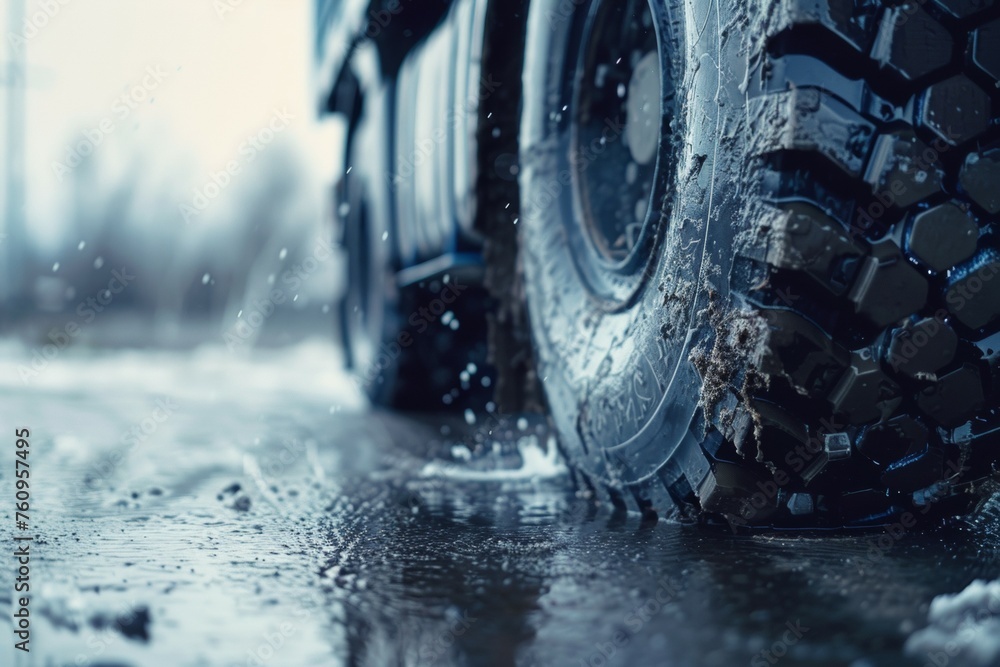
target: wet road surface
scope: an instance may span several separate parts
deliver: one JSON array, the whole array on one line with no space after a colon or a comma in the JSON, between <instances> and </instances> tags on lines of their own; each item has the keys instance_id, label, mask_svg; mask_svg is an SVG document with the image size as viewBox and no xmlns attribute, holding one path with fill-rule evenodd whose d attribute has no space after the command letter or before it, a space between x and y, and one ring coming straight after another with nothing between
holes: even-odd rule
<instances>
[{"instance_id":1,"label":"wet road surface","mask_svg":"<svg viewBox=\"0 0 1000 667\"><path fill-rule=\"evenodd\" d=\"M33 550L31 654L13 651L8 613L3 616L3 665L695 665L1000 665L1000 585L992 583L1000 574L1000 512L989 508L973 522L931 532L812 537L753 537L667 524L643 525L638 517L616 515L576 494L547 434L527 421L501 428L480 416L473 425L436 422L370 412L340 371L336 352L323 344L306 344L289 350L236 357L217 349L190 354L138 352L86 355L67 352L25 383L17 373L23 348L0 348L0 401L7 438L0 471L5 524L0 536L10 545L14 427L31 429ZM0 599L9 608L14 571L12 558L3 558ZM467 448L476 438L488 442L485 454Z\"/></svg>"}]
</instances>

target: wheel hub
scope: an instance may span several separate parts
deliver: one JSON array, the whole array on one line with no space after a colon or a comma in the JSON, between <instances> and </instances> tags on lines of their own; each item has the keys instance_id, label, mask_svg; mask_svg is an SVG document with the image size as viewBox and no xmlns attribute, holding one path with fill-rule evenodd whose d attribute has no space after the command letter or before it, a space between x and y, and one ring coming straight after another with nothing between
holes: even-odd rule
<instances>
[{"instance_id":1,"label":"wheel hub","mask_svg":"<svg viewBox=\"0 0 1000 667\"><path fill-rule=\"evenodd\" d=\"M661 73L658 54L654 51L648 53L640 60L633 73L628 89L626 137L631 157L638 165L645 166L649 165L655 157L659 143L660 123Z\"/></svg>"},{"instance_id":2,"label":"wheel hub","mask_svg":"<svg viewBox=\"0 0 1000 667\"><path fill-rule=\"evenodd\" d=\"M631 0L627 2L598 1L589 15L582 42L574 91L573 130L570 159L574 167L577 200L584 233L595 259L606 264L621 265L635 254L648 227L664 130L669 112L665 103L663 69L656 30L648 0Z\"/></svg>"}]
</instances>

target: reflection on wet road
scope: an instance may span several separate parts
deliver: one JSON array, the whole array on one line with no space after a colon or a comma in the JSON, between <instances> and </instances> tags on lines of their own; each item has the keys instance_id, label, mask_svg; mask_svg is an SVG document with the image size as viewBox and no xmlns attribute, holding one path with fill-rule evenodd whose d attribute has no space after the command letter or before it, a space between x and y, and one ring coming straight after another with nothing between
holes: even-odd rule
<instances>
[{"instance_id":1,"label":"reflection on wet road","mask_svg":"<svg viewBox=\"0 0 1000 667\"><path fill-rule=\"evenodd\" d=\"M937 596L962 592L975 580L999 577L997 522L988 514L977 521L928 533L823 537L748 537L666 524L642 525L637 517L616 515L576 495L545 434L524 422L496 435L496 451L471 456L464 444L493 430L488 421L464 427L369 412L339 371L335 351L313 345L237 359L217 350L194 354L136 353L58 359L25 386L17 374L17 348L4 348L0 389L5 427L29 427L33 434L33 507L39 540L33 568L35 625L29 664L44 665L702 665L798 665L988 664L997 660L993 588L969 589L960 606L939 598L935 626L928 631L928 609ZM10 456L6 447L2 472L3 498L10 497ZM13 578L11 559L2 560L4 582Z\"/></svg>"}]
</instances>

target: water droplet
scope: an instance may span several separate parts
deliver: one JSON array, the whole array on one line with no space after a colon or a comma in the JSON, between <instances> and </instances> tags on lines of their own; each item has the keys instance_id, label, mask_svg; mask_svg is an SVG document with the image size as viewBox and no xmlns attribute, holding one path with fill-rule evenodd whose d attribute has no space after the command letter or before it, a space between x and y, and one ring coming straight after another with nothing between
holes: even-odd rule
<instances>
[{"instance_id":1,"label":"water droplet","mask_svg":"<svg viewBox=\"0 0 1000 667\"><path fill-rule=\"evenodd\" d=\"M476 423L476 418L474 412L470 409L465 409L464 416L465 420L468 425L472 425Z\"/></svg>"},{"instance_id":2,"label":"water droplet","mask_svg":"<svg viewBox=\"0 0 1000 667\"><path fill-rule=\"evenodd\" d=\"M381 239L382 241L386 241L388 238L388 231L384 231L382 234Z\"/></svg>"},{"instance_id":3,"label":"water droplet","mask_svg":"<svg viewBox=\"0 0 1000 667\"><path fill-rule=\"evenodd\" d=\"M207 285L211 279L211 275L207 273L202 276L202 281L201 281L203 285Z\"/></svg>"},{"instance_id":4,"label":"water droplet","mask_svg":"<svg viewBox=\"0 0 1000 667\"><path fill-rule=\"evenodd\" d=\"M284 260L287 256L288 252L287 253L287 248L282 248L280 252L279 253L279 258L280 260Z\"/></svg>"},{"instance_id":5,"label":"water droplet","mask_svg":"<svg viewBox=\"0 0 1000 667\"><path fill-rule=\"evenodd\" d=\"M52 271L55 272L59 270L60 264L59 262L55 262L52 267Z\"/></svg>"},{"instance_id":6,"label":"water droplet","mask_svg":"<svg viewBox=\"0 0 1000 667\"><path fill-rule=\"evenodd\" d=\"M85 241L80 241L77 247L79 251L84 249L86 245Z\"/></svg>"},{"instance_id":7,"label":"water droplet","mask_svg":"<svg viewBox=\"0 0 1000 667\"><path fill-rule=\"evenodd\" d=\"M99 269L103 267L104 261L102 257L97 257L94 261L93 265L95 269Z\"/></svg>"}]
</instances>

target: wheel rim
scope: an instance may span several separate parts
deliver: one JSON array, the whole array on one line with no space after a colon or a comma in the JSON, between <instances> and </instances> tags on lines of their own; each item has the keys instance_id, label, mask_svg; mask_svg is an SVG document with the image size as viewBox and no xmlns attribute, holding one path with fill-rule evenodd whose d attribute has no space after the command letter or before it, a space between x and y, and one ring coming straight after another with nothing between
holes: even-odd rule
<instances>
[{"instance_id":1,"label":"wheel rim","mask_svg":"<svg viewBox=\"0 0 1000 667\"><path fill-rule=\"evenodd\" d=\"M662 170L660 155L672 114L672 85L665 77L657 28L648 0L631 0L625 3L605 1L595 2L585 23L572 96L572 129L569 160L574 176L574 195L583 245L575 253L588 272L613 270L627 274L647 265L654 248L648 241L659 219L657 202L661 200L659 176Z\"/></svg>"}]
</instances>

